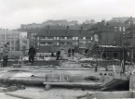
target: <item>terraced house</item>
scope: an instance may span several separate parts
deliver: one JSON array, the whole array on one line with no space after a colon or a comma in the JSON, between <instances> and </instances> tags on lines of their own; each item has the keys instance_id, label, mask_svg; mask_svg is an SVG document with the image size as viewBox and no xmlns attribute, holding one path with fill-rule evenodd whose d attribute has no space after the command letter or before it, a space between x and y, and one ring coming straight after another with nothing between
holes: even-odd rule
<instances>
[{"instance_id":1,"label":"terraced house","mask_svg":"<svg viewBox=\"0 0 135 99\"><path fill-rule=\"evenodd\" d=\"M67 29L63 30L58 30L50 29L48 25L48 28L41 31L35 36L35 43L36 41L35 45L38 50L38 52L42 52L55 51L55 49L62 48L62 49L73 48L88 48L91 42L91 33L87 32L89 31L83 30L83 28L82 26L80 30L71 30L69 26L67 26Z\"/></svg>"}]
</instances>

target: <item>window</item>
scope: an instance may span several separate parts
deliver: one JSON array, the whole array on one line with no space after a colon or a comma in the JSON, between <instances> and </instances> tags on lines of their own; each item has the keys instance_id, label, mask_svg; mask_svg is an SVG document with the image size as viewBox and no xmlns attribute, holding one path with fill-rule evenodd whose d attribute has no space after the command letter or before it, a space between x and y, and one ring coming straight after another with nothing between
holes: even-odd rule
<instances>
[{"instance_id":1,"label":"window","mask_svg":"<svg viewBox=\"0 0 135 99\"><path fill-rule=\"evenodd\" d=\"M2 51L3 49L1 46L0 50Z\"/></svg>"},{"instance_id":2,"label":"window","mask_svg":"<svg viewBox=\"0 0 135 99\"><path fill-rule=\"evenodd\" d=\"M37 44L39 47L39 42Z\"/></svg>"},{"instance_id":3,"label":"window","mask_svg":"<svg viewBox=\"0 0 135 99\"><path fill-rule=\"evenodd\" d=\"M27 41L23 41L24 44L27 44Z\"/></svg>"},{"instance_id":4,"label":"window","mask_svg":"<svg viewBox=\"0 0 135 99\"><path fill-rule=\"evenodd\" d=\"M37 40L39 40L39 37L37 37Z\"/></svg>"},{"instance_id":5,"label":"window","mask_svg":"<svg viewBox=\"0 0 135 99\"><path fill-rule=\"evenodd\" d=\"M40 42L40 44L45 44L45 42Z\"/></svg>"},{"instance_id":6,"label":"window","mask_svg":"<svg viewBox=\"0 0 135 99\"><path fill-rule=\"evenodd\" d=\"M75 40L75 37L74 37L71 39Z\"/></svg>"},{"instance_id":7,"label":"window","mask_svg":"<svg viewBox=\"0 0 135 99\"><path fill-rule=\"evenodd\" d=\"M64 45L67 45L67 42L65 42Z\"/></svg>"},{"instance_id":8,"label":"window","mask_svg":"<svg viewBox=\"0 0 135 99\"><path fill-rule=\"evenodd\" d=\"M47 43L45 43L45 45L50 45Z\"/></svg>"},{"instance_id":9,"label":"window","mask_svg":"<svg viewBox=\"0 0 135 99\"><path fill-rule=\"evenodd\" d=\"M56 40L56 37L54 37L54 40Z\"/></svg>"},{"instance_id":10,"label":"window","mask_svg":"<svg viewBox=\"0 0 135 99\"><path fill-rule=\"evenodd\" d=\"M33 34L36 35L37 35L37 33Z\"/></svg>"},{"instance_id":11,"label":"window","mask_svg":"<svg viewBox=\"0 0 135 99\"><path fill-rule=\"evenodd\" d=\"M91 37L91 40L93 40L93 37Z\"/></svg>"},{"instance_id":12,"label":"window","mask_svg":"<svg viewBox=\"0 0 135 99\"><path fill-rule=\"evenodd\" d=\"M11 44L14 44L14 41L11 41Z\"/></svg>"},{"instance_id":13,"label":"window","mask_svg":"<svg viewBox=\"0 0 135 99\"><path fill-rule=\"evenodd\" d=\"M81 41L83 38L84 37L80 37Z\"/></svg>"},{"instance_id":14,"label":"window","mask_svg":"<svg viewBox=\"0 0 135 99\"><path fill-rule=\"evenodd\" d=\"M59 38L64 39L64 37L61 37Z\"/></svg>"},{"instance_id":15,"label":"window","mask_svg":"<svg viewBox=\"0 0 135 99\"><path fill-rule=\"evenodd\" d=\"M63 45L66 43L62 42L59 44Z\"/></svg>"},{"instance_id":16,"label":"window","mask_svg":"<svg viewBox=\"0 0 135 99\"><path fill-rule=\"evenodd\" d=\"M121 31L121 27L119 27L119 31Z\"/></svg>"},{"instance_id":17,"label":"window","mask_svg":"<svg viewBox=\"0 0 135 99\"><path fill-rule=\"evenodd\" d=\"M78 40L78 37L76 37L76 40Z\"/></svg>"},{"instance_id":18,"label":"window","mask_svg":"<svg viewBox=\"0 0 135 99\"><path fill-rule=\"evenodd\" d=\"M67 45L71 45L72 43L67 42Z\"/></svg>"},{"instance_id":19,"label":"window","mask_svg":"<svg viewBox=\"0 0 135 99\"><path fill-rule=\"evenodd\" d=\"M91 41L88 41L88 43L91 43Z\"/></svg>"},{"instance_id":20,"label":"window","mask_svg":"<svg viewBox=\"0 0 135 99\"><path fill-rule=\"evenodd\" d=\"M68 37L66 38L71 40L72 38L73 37Z\"/></svg>"},{"instance_id":21,"label":"window","mask_svg":"<svg viewBox=\"0 0 135 99\"><path fill-rule=\"evenodd\" d=\"M48 42L49 46L50 45L54 44L52 42Z\"/></svg>"},{"instance_id":22,"label":"window","mask_svg":"<svg viewBox=\"0 0 135 99\"><path fill-rule=\"evenodd\" d=\"M45 39L45 37L43 36L41 37L39 38L41 39Z\"/></svg>"},{"instance_id":23,"label":"window","mask_svg":"<svg viewBox=\"0 0 135 99\"><path fill-rule=\"evenodd\" d=\"M67 38L68 37L65 37L65 41Z\"/></svg>"},{"instance_id":24,"label":"window","mask_svg":"<svg viewBox=\"0 0 135 99\"><path fill-rule=\"evenodd\" d=\"M86 38L87 37L83 37L84 41Z\"/></svg>"},{"instance_id":25,"label":"window","mask_svg":"<svg viewBox=\"0 0 135 99\"><path fill-rule=\"evenodd\" d=\"M59 42L57 42L57 45L59 45Z\"/></svg>"},{"instance_id":26,"label":"window","mask_svg":"<svg viewBox=\"0 0 135 99\"><path fill-rule=\"evenodd\" d=\"M118 56L118 54L116 53L114 53L114 58L117 58Z\"/></svg>"},{"instance_id":27,"label":"window","mask_svg":"<svg viewBox=\"0 0 135 99\"><path fill-rule=\"evenodd\" d=\"M57 40L59 40L59 37L57 37Z\"/></svg>"},{"instance_id":28,"label":"window","mask_svg":"<svg viewBox=\"0 0 135 99\"><path fill-rule=\"evenodd\" d=\"M48 37L48 39L53 39L53 37Z\"/></svg>"},{"instance_id":29,"label":"window","mask_svg":"<svg viewBox=\"0 0 135 99\"><path fill-rule=\"evenodd\" d=\"M85 40L83 43L84 44L86 44Z\"/></svg>"},{"instance_id":30,"label":"window","mask_svg":"<svg viewBox=\"0 0 135 99\"><path fill-rule=\"evenodd\" d=\"M123 27L123 31L125 32L125 27Z\"/></svg>"}]
</instances>

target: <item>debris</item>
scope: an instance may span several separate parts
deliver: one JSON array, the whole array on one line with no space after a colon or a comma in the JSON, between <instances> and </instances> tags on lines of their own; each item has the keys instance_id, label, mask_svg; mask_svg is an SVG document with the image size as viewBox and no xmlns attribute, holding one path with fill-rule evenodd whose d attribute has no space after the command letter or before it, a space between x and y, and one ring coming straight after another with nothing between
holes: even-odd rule
<instances>
[{"instance_id":1,"label":"debris","mask_svg":"<svg viewBox=\"0 0 135 99\"><path fill-rule=\"evenodd\" d=\"M98 81L100 79L94 76L87 76L89 77L85 77L85 81L86 80Z\"/></svg>"}]
</instances>

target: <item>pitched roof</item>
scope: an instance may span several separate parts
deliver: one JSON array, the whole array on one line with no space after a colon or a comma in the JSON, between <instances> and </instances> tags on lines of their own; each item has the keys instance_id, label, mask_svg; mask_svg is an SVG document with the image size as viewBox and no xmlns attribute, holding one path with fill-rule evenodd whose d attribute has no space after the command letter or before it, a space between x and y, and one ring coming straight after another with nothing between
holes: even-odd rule
<instances>
[{"instance_id":1,"label":"pitched roof","mask_svg":"<svg viewBox=\"0 0 135 99\"><path fill-rule=\"evenodd\" d=\"M49 29L51 30L43 29L45 30L39 31L41 32L36 35L37 36L48 36L59 37L63 37L61 36L66 37L64 36L69 37L91 37L91 33L87 32L89 31L83 30L83 34L81 30L71 30L67 31L67 29L63 30L53 30Z\"/></svg>"},{"instance_id":2,"label":"pitched roof","mask_svg":"<svg viewBox=\"0 0 135 99\"><path fill-rule=\"evenodd\" d=\"M109 22L110 25L114 27L120 26L119 27L121 26L122 27L127 27L129 25L121 22Z\"/></svg>"},{"instance_id":3,"label":"pitched roof","mask_svg":"<svg viewBox=\"0 0 135 99\"><path fill-rule=\"evenodd\" d=\"M88 31L93 30L97 30L97 32L103 32L114 31L113 28L109 23L105 24L99 22L99 23L96 24L91 27Z\"/></svg>"}]
</instances>

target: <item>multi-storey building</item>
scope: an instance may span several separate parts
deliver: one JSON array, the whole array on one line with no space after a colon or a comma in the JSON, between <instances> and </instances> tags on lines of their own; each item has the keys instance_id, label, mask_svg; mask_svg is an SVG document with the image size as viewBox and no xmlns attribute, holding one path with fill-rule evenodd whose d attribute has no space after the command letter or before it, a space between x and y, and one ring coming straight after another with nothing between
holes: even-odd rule
<instances>
[{"instance_id":1,"label":"multi-storey building","mask_svg":"<svg viewBox=\"0 0 135 99\"><path fill-rule=\"evenodd\" d=\"M55 51L52 49L56 49L57 48L55 47L64 49L71 48L76 48L74 47L81 48L88 48L90 43L91 43L91 34L87 31L82 28L79 30L70 30L69 26L67 26L67 29L63 30L51 30L48 26L48 29L45 29L43 30L34 37L36 37L35 39L36 45L35 45L39 52L53 51L51 50Z\"/></svg>"},{"instance_id":2,"label":"multi-storey building","mask_svg":"<svg viewBox=\"0 0 135 99\"><path fill-rule=\"evenodd\" d=\"M115 45L117 42L116 43L117 39L117 33L114 32L114 28L110 25L103 21L101 22L99 22L91 27L88 31L92 32L92 40L96 42L100 45Z\"/></svg>"},{"instance_id":3,"label":"multi-storey building","mask_svg":"<svg viewBox=\"0 0 135 99\"><path fill-rule=\"evenodd\" d=\"M127 33L127 28L130 26L131 20L133 24L134 20L134 18L126 18L128 20L125 20L122 18L124 21L125 22L121 21L123 22L119 21L117 21L117 17L114 21L110 21L106 22L105 21L99 22L92 26L89 30L91 33L92 31L93 37L93 39L96 35L97 36L99 40L98 43L98 44L103 45L121 45L122 43L121 37Z\"/></svg>"},{"instance_id":4,"label":"multi-storey building","mask_svg":"<svg viewBox=\"0 0 135 99\"><path fill-rule=\"evenodd\" d=\"M135 18L129 17L116 17L114 18L113 18L109 21L112 22L116 22L125 23L127 20L129 23L129 19L132 19L135 23Z\"/></svg>"},{"instance_id":5,"label":"multi-storey building","mask_svg":"<svg viewBox=\"0 0 135 99\"><path fill-rule=\"evenodd\" d=\"M12 51L17 51L22 50L21 46L23 46L21 45L26 46L27 50L29 47L29 40L27 38L27 33L25 32L16 31L6 30L0 30L0 52L4 51L3 50L4 43L5 45L8 41L9 43L9 49ZM25 43L24 44L22 43L18 43L20 42L25 42ZM26 42L26 40L27 42L26 44Z\"/></svg>"}]
</instances>

